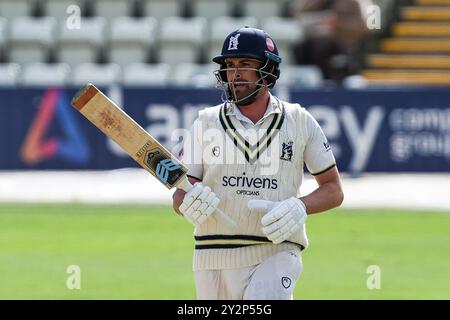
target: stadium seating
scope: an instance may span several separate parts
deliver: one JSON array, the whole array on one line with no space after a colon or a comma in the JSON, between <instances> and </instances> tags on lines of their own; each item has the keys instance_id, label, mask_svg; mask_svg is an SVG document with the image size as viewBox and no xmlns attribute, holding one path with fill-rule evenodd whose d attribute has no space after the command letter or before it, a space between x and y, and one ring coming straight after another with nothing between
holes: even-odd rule
<instances>
[{"instance_id":1,"label":"stadium seating","mask_svg":"<svg viewBox=\"0 0 450 320\"><path fill-rule=\"evenodd\" d=\"M48 16L54 17L58 19L64 19L68 17L73 14L78 12L72 10L75 8L72 6L76 6L79 8L79 12L81 16L86 16L86 6L87 0L41 0L42 4L41 4L43 15Z\"/></svg>"},{"instance_id":2,"label":"stadium seating","mask_svg":"<svg viewBox=\"0 0 450 320\"><path fill-rule=\"evenodd\" d=\"M143 14L147 16L151 16L156 17L159 19L175 16L183 16L185 11L185 4L184 0L142 0L142 6Z\"/></svg>"},{"instance_id":3,"label":"stadium seating","mask_svg":"<svg viewBox=\"0 0 450 320\"><path fill-rule=\"evenodd\" d=\"M115 64L107 64L85 63L81 63L74 67L70 82L72 85L81 86L85 85L90 82L94 83L95 85L102 86L107 86L113 84L119 83L121 79L121 69L119 65Z\"/></svg>"},{"instance_id":4,"label":"stadium seating","mask_svg":"<svg viewBox=\"0 0 450 320\"><path fill-rule=\"evenodd\" d=\"M88 62L98 62L101 56L101 52L104 42L106 29L106 19L99 17L95 17L91 18L83 18L80 28L70 29L66 27L65 21L60 22L56 43L55 50L56 61L67 63L71 65Z\"/></svg>"},{"instance_id":5,"label":"stadium seating","mask_svg":"<svg viewBox=\"0 0 450 320\"><path fill-rule=\"evenodd\" d=\"M135 2L132 0L92 0L93 12L94 16L100 16L109 19L115 18L123 16L132 16L134 11L135 6Z\"/></svg>"},{"instance_id":6,"label":"stadium seating","mask_svg":"<svg viewBox=\"0 0 450 320\"><path fill-rule=\"evenodd\" d=\"M385 39L381 41L380 46L382 51L389 53L394 53L392 52L401 53L409 52L414 53L420 52L445 53L450 53L450 38L439 38L435 37L433 38L397 38Z\"/></svg>"},{"instance_id":7,"label":"stadium seating","mask_svg":"<svg viewBox=\"0 0 450 320\"><path fill-rule=\"evenodd\" d=\"M9 87L16 86L19 82L19 76L21 71L21 67L19 64L15 63L1 63L0 66L0 86L3 87Z\"/></svg>"},{"instance_id":8,"label":"stadium seating","mask_svg":"<svg viewBox=\"0 0 450 320\"><path fill-rule=\"evenodd\" d=\"M419 84L424 85L450 85L450 71L446 70L420 70L416 71L406 70L366 70L361 73L372 84L384 85L407 84L411 84L415 85Z\"/></svg>"},{"instance_id":9,"label":"stadium seating","mask_svg":"<svg viewBox=\"0 0 450 320\"><path fill-rule=\"evenodd\" d=\"M161 63L157 64L132 63L123 67L123 72L122 83L126 85L133 86L161 86L171 84L170 77L171 79L171 69L170 65Z\"/></svg>"},{"instance_id":10,"label":"stadium seating","mask_svg":"<svg viewBox=\"0 0 450 320\"><path fill-rule=\"evenodd\" d=\"M323 83L323 76L320 68L314 65L297 65L287 66L282 64L280 65L281 77L277 82L277 86L288 86L293 87L312 88L316 88L320 87Z\"/></svg>"},{"instance_id":11,"label":"stadium seating","mask_svg":"<svg viewBox=\"0 0 450 320\"><path fill-rule=\"evenodd\" d=\"M369 86L369 82L367 79L360 75L352 75L345 77L342 82L342 86L348 89L353 89L351 90L359 89L363 89L368 87Z\"/></svg>"},{"instance_id":12,"label":"stadium seating","mask_svg":"<svg viewBox=\"0 0 450 320\"><path fill-rule=\"evenodd\" d=\"M29 72L28 63L64 63L74 67L81 63L112 63L123 67L124 75L118 81L133 83L132 77L126 72L137 75L135 83L172 83L183 85L190 82L208 86L215 80L207 66L213 57L220 53L224 39L230 32L246 25L266 30L275 39L283 61L283 77L288 75L288 79L279 81L299 85L314 86L324 80L309 66L305 66L303 76L295 76L296 69L293 48L304 40L306 32L299 21L287 17L287 9L291 0L43 0L0 0L0 58L2 63L17 62L23 67L15 70L24 71L17 81L24 80L25 72ZM405 82L410 82L431 71L422 78L429 83L444 83L450 63L450 31L448 24L450 17L450 0L418 0L397 2L393 0L372 0L381 10L383 33L376 31L376 46L366 58L367 71L360 74L371 78L371 83L378 83L383 75L400 82L405 71L420 71ZM66 12L70 6L80 7L81 21L79 28L68 24L67 18L77 12ZM159 76L153 80L147 76L151 70ZM172 72L172 76L167 76L166 72ZM141 74L136 66L141 66Z\"/></svg>"},{"instance_id":13,"label":"stadium seating","mask_svg":"<svg viewBox=\"0 0 450 320\"><path fill-rule=\"evenodd\" d=\"M265 19L261 26L261 28L267 32L272 36L276 43L283 63L288 64L294 64L295 58L293 54L293 46L300 43L304 40L304 33L301 25L295 21L291 19L284 18L278 17L271 17L266 19Z\"/></svg>"},{"instance_id":14,"label":"stadium seating","mask_svg":"<svg viewBox=\"0 0 450 320\"><path fill-rule=\"evenodd\" d=\"M106 58L109 62L121 64L128 64L132 62L148 62L150 59L150 54L152 47L154 44L157 25L157 19L150 17L142 18L120 17L111 21L110 28L108 35L105 53L107 56Z\"/></svg>"},{"instance_id":15,"label":"stadium seating","mask_svg":"<svg viewBox=\"0 0 450 320\"><path fill-rule=\"evenodd\" d=\"M27 65L24 69L21 78L21 84L29 86L63 86L67 84L69 79L70 73L70 69L69 65L59 63L55 64L37 63Z\"/></svg>"},{"instance_id":16,"label":"stadium seating","mask_svg":"<svg viewBox=\"0 0 450 320\"><path fill-rule=\"evenodd\" d=\"M5 46L6 39L6 35L7 19L2 17L0 17L0 60L3 55L3 53Z\"/></svg>"},{"instance_id":17,"label":"stadium seating","mask_svg":"<svg viewBox=\"0 0 450 320\"><path fill-rule=\"evenodd\" d=\"M235 2L232 0L191 0L192 12L194 16L198 16L206 18L210 21L221 16L232 16L235 5Z\"/></svg>"},{"instance_id":18,"label":"stadium seating","mask_svg":"<svg viewBox=\"0 0 450 320\"><path fill-rule=\"evenodd\" d=\"M401 16L404 20L417 21L443 21L450 20L450 7L433 6L429 6L423 5L425 6L407 6L402 8L401 12Z\"/></svg>"},{"instance_id":19,"label":"stadium seating","mask_svg":"<svg viewBox=\"0 0 450 320\"><path fill-rule=\"evenodd\" d=\"M391 30L394 36L401 37L413 37L417 36L432 37L438 36L442 37L446 37L450 36L450 25L445 22L398 22L393 25Z\"/></svg>"},{"instance_id":20,"label":"stadium seating","mask_svg":"<svg viewBox=\"0 0 450 320\"><path fill-rule=\"evenodd\" d=\"M400 54L396 55L378 54L372 54L367 57L367 63L370 67L375 68L396 68L419 69L450 69L450 55L439 55L435 54L431 55L423 54Z\"/></svg>"},{"instance_id":21,"label":"stadium seating","mask_svg":"<svg viewBox=\"0 0 450 320\"><path fill-rule=\"evenodd\" d=\"M181 86L204 87L214 87L217 82L213 74L213 71L218 69L218 65L213 63L207 64L183 63L184 64L177 65L174 69L174 79L173 84Z\"/></svg>"},{"instance_id":22,"label":"stadium seating","mask_svg":"<svg viewBox=\"0 0 450 320\"><path fill-rule=\"evenodd\" d=\"M365 60L367 69L362 71L361 75L365 77L371 85L397 85L401 84L426 85L450 85L450 30L449 26L450 18L450 1L440 0L421 0L402 4L399 8L399 21L391 23L390 33L385 38L380 40L378 52L367 55Z\"/></svg>"},{"instance_id":23,"label":"stadium seating","mask_svg":"<svg viewBox=\"0 0 450 320\"><path fill-rule=\"evenodd\" d=\"M2 16L10 19L13 18L25 16L34 16L37 3L37 0L0 0L0 16Z\"/></svg>"},{"instance_id":24,"label":"stadium seating","mask_svg":"<svg viewBox=\"0 0 450 320\"><path fill-rule=\"evenodd\" d=\"M207 23L206 19L199 17L192 18L171 17L161 20L160 30L157 45L158 50L157 52L158 62L167 63L172 65L185 62L197 63L201 59L200 55L204 46L207 27Z\"/></svg>"},{"instance_id":25,"label":"stadium seating","mask_svg":"<svg viewBox=\"0 0 450 320\"><path fill-rule=\"evenodd\" d=\"M31 18L33 17L17 17L11 23L9 36L7 40L7 57L9 62L16 62L22 64L33 62L48 62L50 51L53 44L56 25L56 20L51 17Z\"/></svg>"},{"instance_id":26,"label":"stadium seating","mask_svg":"<svg viewBox=\"0 0 450 320\"><path fill-rule=\"evenodd\" d=\"M273 16L281 16L284 6L286 2L285 0L242 0L242 4L241 2L244 17L245 16L254 16L259 20L267 18Z\"/></svg>"},{"instance_id":27,"label":"stadium seating","mask_svg":"<svg viewBox=\"0 0 450 320\"><path fill-rule=\"evenodd\" d=\"M221 52L224 40L230 32L245 26L257 27L257 19L253 17L243 17L239 18L233 17L223 16L219 17L210 23L210 34L206 51L206 57L209 62L212 58L217 55Z\"/></svg>"}]
</instances>

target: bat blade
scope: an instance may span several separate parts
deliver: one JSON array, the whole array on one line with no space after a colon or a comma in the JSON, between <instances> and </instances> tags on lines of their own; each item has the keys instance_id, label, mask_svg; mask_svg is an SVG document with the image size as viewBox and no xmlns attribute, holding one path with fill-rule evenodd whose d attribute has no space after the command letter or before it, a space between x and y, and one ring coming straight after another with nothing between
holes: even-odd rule
<instances>
[{"instance_id":1,"label":"bat blade","mask_svg":"<svg viewBox=\"0 0 450 320\"><path fill-rule=\"evenodd\" d=\"M92 123L106 135L114 141L129 155L145 169L163 183L166 187L170 189L178 184L187 173L187 168L166 149L127 114L104 94L92 84L89 84L76 94L71 104Z\"/></svg>"},{"instance_id":2,"label":"bat blade","mask_svg":"<svg viewBox=\"0 0 450 320\"><path fill-rule=\"evenodd\" d=\"M154 138L103 93L92 84L88 84L83 88L79 90L72 100L71 104L76 109L107 136L115 142L142 167L149 172L168 188L170 189L175 186L188 192L192 187L187 177L187 173L188 169ZM236 223L227 215L218 209L214 212L226 223L232 228L236 228Z\"/></svg>"}]
</instances>

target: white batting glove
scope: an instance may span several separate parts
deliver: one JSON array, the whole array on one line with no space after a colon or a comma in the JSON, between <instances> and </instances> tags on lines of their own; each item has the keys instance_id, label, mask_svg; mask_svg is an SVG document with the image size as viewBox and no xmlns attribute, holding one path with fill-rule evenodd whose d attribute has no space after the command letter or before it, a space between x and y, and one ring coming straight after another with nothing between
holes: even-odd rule
<instances>
[{"instance_id":1,"label":"white batting glove","mask_svg":"<svg viewBox=\"0 0 450 320\"><path fill-rule=\"evenodd\" d=\"M269 240L276 244L278 244L284 241L293 235L306 221L307 217L306 208L303 202L299 199L295 197L279 202L275 202L266 200L261 200L253 199L248 202L248 208L250 209L263 210L267 212L262 218L261 221L263 227L262 230Z\"/></svg>"},{"instance_id":2,"label":"white batting glove","mask_svg":"<svg viewBox=\"0 0 450 320\"><path fill-rule=\"evenodd\" d=\"M208 186L204 186L203 184L198 182L194 184L193 188L188 192L186 193L182 203L179 208L184 217L193 224L197 226L201 225L215 210L217 207L219 202L219 198L215 194Z\"/></svg>"}]
</instances>

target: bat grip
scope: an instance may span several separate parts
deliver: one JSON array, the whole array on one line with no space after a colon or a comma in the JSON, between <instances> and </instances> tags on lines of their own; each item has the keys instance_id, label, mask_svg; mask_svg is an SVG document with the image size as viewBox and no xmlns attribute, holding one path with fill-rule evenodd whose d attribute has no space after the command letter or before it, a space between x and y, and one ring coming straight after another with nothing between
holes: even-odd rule
<instances>
[{"instance_id":1,"label":"bat grip","mask_svg":"<svg viewBox=\"0 0 450 320\"><path fill-rule=\"evenodd\" d=\"M214 212L214 214L230 227L234 229L238 227L235 221L231 219L228 215L218 208L216 208ZM192 189L193 185L189 182L188 178L185 176L182 180L177 186L179 188L187 192Z\"/></svg>"}]
</instances>

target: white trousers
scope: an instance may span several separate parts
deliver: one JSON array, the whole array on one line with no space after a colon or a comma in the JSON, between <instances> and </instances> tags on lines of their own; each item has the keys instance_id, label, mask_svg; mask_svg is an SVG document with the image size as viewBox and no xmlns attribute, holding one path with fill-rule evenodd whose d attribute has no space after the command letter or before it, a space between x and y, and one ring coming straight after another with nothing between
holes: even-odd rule
<instances>
[{"instance_id":1,"label":"white trousers","mask_svg":"<svg viewBox=\"0 0 450 320\"><path fill-rule=\"evenodd\" d=\"M297 281L302 270L302 262L300 249L292 249L275 254L258 265L243 268L218 270L203 270L195 272L195 278L197 299L206 300L292 300L294 288Z\"/></svg>"}]
</instances>

